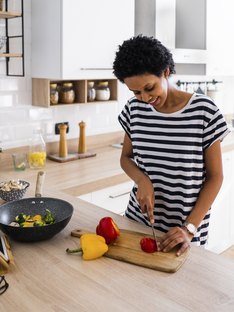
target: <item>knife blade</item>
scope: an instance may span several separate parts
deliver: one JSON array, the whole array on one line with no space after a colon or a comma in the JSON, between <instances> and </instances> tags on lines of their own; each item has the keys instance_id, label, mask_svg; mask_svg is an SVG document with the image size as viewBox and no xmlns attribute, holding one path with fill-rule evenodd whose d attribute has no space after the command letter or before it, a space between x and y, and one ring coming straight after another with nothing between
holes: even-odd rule
<instances>
[{"instance_id":1,"label":"knife blade","mask_svg":"<svg viewBox=\"0 0 234 312\"><path fill-rule=\"evenodd\" d=\"M158 244L156 236L154 226L153 228L153 224L151 224L151 227L153 235L156 245L156 246L158 250Z\"/></svg>"},{"instance_id":2,"label":"knife blade","mask_svg":"<svg viewBox=\"0 0 234 312\"><path fill-rule=\"evenodd\" d=\"M152 223L150 222L151 227L153 235L156 245L157 249L158 249L158 245L157 238L156 236L154 227ZM147 210L148 219L150 220L149 214Z\"/></svg>"}]
</instances>

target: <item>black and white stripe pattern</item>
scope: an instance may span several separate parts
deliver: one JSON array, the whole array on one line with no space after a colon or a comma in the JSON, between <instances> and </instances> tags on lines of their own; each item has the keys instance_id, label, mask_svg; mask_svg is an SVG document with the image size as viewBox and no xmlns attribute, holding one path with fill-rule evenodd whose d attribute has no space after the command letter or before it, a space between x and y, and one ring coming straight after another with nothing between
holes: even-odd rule
<instances>
[{"instance_id":1,"label":"black and white stripe pattern","mask_svg":"<svg viewBox=\"0 0 234 312\"><path fill-rule=\"evenodd\" d=\"M155 207L154 211L155 219L154 227L166 233L173 226L181 226L194 206L205 178L204 154L204 150L217 140L221 141L229 132L227 125L222 115L217 107L209 97L194 93L190 100L184 108L178 112L167 114L157 112L151 105L139 101L134 97L127 103L119 116L119 121L130 138L132 142L134 159L140 169L149 176L154 186L155 192ZM128 206L126 212L126 216L137 221L150 225L147 218L142 214L135 196L137 188L136 185L131 192ZM198 245L202 245L206 243L208 231L210 210L199 227L198 231L193 240Z\"/></svg>"}]
</instances>

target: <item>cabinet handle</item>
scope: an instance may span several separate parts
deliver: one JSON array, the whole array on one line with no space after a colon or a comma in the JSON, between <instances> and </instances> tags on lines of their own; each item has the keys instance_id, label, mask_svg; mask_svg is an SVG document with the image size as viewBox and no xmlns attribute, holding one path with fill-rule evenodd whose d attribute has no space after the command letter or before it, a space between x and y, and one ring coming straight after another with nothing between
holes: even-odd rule
<instances>
[{"instance_id":1,"label":"cabinet handle","mask_svg":"<svg viewBox=\"0 0 234 312\"><path fill-rule=\"evenodd\" d=\"M109 195L109 198L113 198L112 199L123 196L127 194L130 194L130 191L125 191L127 192L112 194L114 195Z\"/></svg>"},{"instance_id":2,"label":"cabinet handle","mask_svg":"<svg viewBox=\"0 0 234 312\"><path fill-rule=\"evenodd\" d=\"M82 70L112 70L112 68L79 68Z\"/></svg>"}]
</instances>

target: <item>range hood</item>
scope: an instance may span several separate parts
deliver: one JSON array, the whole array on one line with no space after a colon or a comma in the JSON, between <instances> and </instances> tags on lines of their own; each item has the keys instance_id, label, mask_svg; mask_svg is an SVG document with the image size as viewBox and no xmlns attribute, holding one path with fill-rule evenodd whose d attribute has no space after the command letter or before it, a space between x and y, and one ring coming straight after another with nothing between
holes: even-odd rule
<instances>
[{"instance_id":1,"label":"range hood","mask_svg":"<svg viewBox=\"0 0 234 312\"><path fill-rule=\"evenodd\" d=\"M170 49L173 54L175 63L184 64L206 64L207 60L206 41L206 0L135 0L135 35L141 34L154 37L160 40L166 47Z\"/></svg>"}]
</instances>

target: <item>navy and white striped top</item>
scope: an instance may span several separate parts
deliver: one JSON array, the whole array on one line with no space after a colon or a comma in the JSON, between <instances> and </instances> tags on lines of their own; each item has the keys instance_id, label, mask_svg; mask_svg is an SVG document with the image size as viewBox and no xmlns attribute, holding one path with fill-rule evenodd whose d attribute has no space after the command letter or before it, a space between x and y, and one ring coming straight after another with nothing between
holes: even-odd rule
<instances>
[{"instance_id":1,"label":"navy and white striped top","mask_svg":"<svg viewBox=\"0 0 234 312\"><path fill-rule=\"evenodd\" d=\"M173 113L167 114L156 111L154 107L144 102L139 101L134 97L128 101L119 116L119 122L132 141L134 159L139 168L148 175L154 186L155 196L155 205L154 212L155 220L154 227L160 231L167 232L172 226L181 226L193 208L197 199L205 178L204 150L217 140L221 141L229 132L227 125L222 115L217 107L211 99L207 96L194 93L189 101L183 109ZM141 213L140 207L136 199L137 186L135 185L131 191L130 198L125 214L129 218L145 224L150 225L147 217ZM197 245L204 245L207 239L210 213L209 211L200 225L193 241Z\"/></svg>"}]
</instances>

